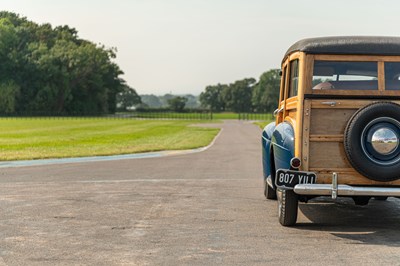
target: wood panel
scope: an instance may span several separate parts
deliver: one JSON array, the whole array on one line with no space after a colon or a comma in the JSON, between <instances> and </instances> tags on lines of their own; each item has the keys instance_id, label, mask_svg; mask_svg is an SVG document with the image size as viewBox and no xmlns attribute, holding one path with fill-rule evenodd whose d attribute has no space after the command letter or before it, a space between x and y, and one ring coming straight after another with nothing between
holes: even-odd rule
<instances>
[{"instance_id":1,"label":"wood panel","mask_svg":"<svg viewBox=\"0 0 400 266\"><path fill-rule=\"evenodd\" d=\"M337 142L310 142L309 147L310 145L309 152L309 168L319 168L323 167L328 169L333 168L352 168L348 161L344 150L343 143Z\"/></svg>"},{"instance_id":2,"label":"wood panel","mask_svg":"<svg viewBox=\"0 0 400 266\"><path fill-rule=\"evenodd\" d=\"M351 117L356 111L356 109L337 109L331 108L333 109L312 109L312 113L310 127L310 135L343 135L346 126L348 122Z\"/></svg>"},{"instance_id":3,"label":"wood panel","mask_svg":"<svg viewBox=\"0 0 400 266\"><path fill-rule=\"evenodd\" d=\"M349 120L356 111L365 106L376 101L369 100L305 100L304 111L303 139L303 163L306 169L316 173L318 177L318 183L330 184L332 181L332 173L335 172L339 174L339 184L360 185L400 185L400 180L389 182L380 182L371 180L358 173L349 163L344 149L343 138L345 128ZM307 161L304 160L307 154ZM396 103L400 103L400 101L395 101ZM336 103L330 104L331 101Z\"/></svg>"},{"instance_id":4,"label":"wood panel","mask_svg":"<svg viewBox=\"0 0 400 266\"><path fill-rule=\"evenodd\" d=\"M371 103L376 102L378 101L374 100L342 100L332 99L329 99L325 100L313 100L312 103L312 108L315 109L355 109L353 110L359 109Z\"/></svg>"},{"instance_id":5,"label":"wood panel","mask_svg":"<svg viewBox=\"0 0 400 266\"><path fill-rule=\"evenodd\" d=\"M286 110L292 110L297 108L298 101L298 97L292 97L286 100Z\"/></svg>"},{"instance_id":6,"label":"wood panel","mask_svg":"<svg viewBox=\"0 0 400 266\"><path fill-rule=\"evenodd\" d=\"M393 181L387 182L382 182L371 180L354 171L352 172L343 172L339 171L325 172L320 172L312 168L309 170L317 174L317 183L322 184L331 184L332 182L332 173L335 172L338 174L338 184L357 185L367 185L371 186L375 185L378 186L382 186L395 185L400 186L400 180Z\"/></svg>"}]
</instances>

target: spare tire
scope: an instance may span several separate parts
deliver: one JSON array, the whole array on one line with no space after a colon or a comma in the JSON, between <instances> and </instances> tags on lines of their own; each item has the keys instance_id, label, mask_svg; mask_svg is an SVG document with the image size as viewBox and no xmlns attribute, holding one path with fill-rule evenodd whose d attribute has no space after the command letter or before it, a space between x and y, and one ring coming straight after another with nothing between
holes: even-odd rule
<instances>
[{"instance_id":1,"label":"spare tire","mask_svg":"<svg viewBox=\"0 0 400 266\"><path fill-rule=\"evenodd\" d=\"M355 113L349 121L346 127L344 135L344 148L348 159L350 163L359 173L372 180L379 181L392 181L400 178L400 147L399 143L400 137L400 105L390 102L378 102L366 106Z\"/></svg>"}]
</instances>

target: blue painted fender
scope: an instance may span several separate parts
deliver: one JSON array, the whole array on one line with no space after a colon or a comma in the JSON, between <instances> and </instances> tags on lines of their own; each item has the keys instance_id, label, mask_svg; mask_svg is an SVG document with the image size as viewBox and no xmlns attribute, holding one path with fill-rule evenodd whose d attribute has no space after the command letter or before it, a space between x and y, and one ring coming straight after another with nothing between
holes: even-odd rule
<instances>
[{"instance_id":1,"label":"blue painted fender","mask_svg":"<svg viewBox=\"0 0 400 266\"><path fill-rule=\"evenodd\" d=\"M263 129L262 136L262 153L263 173L264 179L265 181L269 175L270 177L271 173L271 142L273 133L275 129L275 122L273 122L269 124Z\"/></svg>"},{"instance_id":2,"label":"blue painted fender","mask_svg":"<svg viewBox=\"0 0 400 266\"><path fill-rule=\"evenodd\" d=\"M294 132L293 128L289 123L285 122L281 123L276 126L275 122L272 122L265 127L262 133L262 152L263 174L265 180L269 177L271 178L272 184L275 184L275 171L278 169L290 169L290 161L294 156Z\"/></svg>"},{"instance_id":3,"label":"blue painted fender","mask_svg":"<svg viewBox=\"0 0 400 266\"><path fill-rule=\"evenodd\" d=\"M286 122L284 122L277 125L273 133L272 140L273 151L275 164L275 169L290 169L290 161L294 156L294 131L292 125Z\"/></svg>"}]
</instances>

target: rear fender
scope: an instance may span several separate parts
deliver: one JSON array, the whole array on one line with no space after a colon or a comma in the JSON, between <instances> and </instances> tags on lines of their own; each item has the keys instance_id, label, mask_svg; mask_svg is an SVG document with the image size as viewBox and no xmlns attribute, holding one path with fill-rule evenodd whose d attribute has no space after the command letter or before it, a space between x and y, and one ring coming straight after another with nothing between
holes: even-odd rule
<instances>
[{"instance_id":1,"label":"rear fender","mask_svg":"<svg viewBox=\"0 0 400 266\"><path fill-rule=\"evenodd\" d=\"M273 168L271 164L271 142L274 130L275 130L275 122L273 122L269 124L263 129L262 136L262 156L263 170L264 180L266 180L271 174L271 169Z\"/></svg>"},{"instance_id":2,"label":"rear fender","mask_svg":"<svg viewBox=\"0 0 400 266\"><path fill-rule=\"evenodd\" d=\"M290 169L290 161L294 156L294 131L292 126L288 122L283 122L276 126L273 132L272 139L271 141L273 150L275 166L275 169Z\"/></svg>"}]
</instances>

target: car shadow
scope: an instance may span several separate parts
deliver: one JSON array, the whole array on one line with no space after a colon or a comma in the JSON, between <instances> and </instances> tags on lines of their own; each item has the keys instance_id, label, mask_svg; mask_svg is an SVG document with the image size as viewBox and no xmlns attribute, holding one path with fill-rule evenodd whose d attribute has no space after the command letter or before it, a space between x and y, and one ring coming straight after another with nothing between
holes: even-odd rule
<instances>
[{"instance_id":1,"label":"car shadow","mask_svg":"<svg viewBox=\"0 0 400 266\"><path fill-rule=\"evenodd\" d=\"M337 237L344 239L351 240L364 244L379 245L383 245L395 247L400 247L400 232L399 228L400 220L400 200L395 198L390 198L386 201L382 201L371 199L367 206L356 206L351 198L341 198L335 201L326 197L321 197L312 200L305 204L299 204L299 210L311 223L299 221L295 228L302 230L311 230L326 231Z\"/></svg>"}]
</instances>

